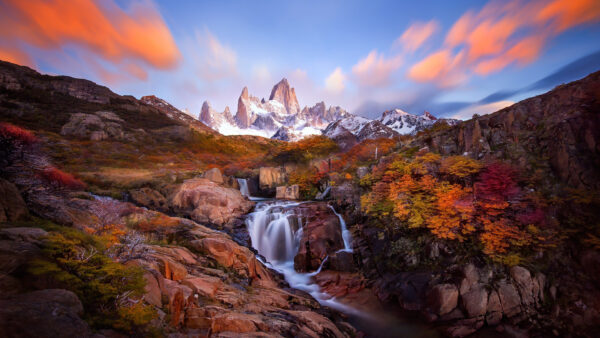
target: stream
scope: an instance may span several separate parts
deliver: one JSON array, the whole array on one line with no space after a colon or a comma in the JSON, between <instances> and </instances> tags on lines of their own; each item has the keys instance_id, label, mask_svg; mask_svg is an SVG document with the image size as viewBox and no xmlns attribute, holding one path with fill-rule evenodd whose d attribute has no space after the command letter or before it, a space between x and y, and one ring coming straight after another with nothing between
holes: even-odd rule
<instances>
[{"instance_id":1,"label":"stream","mask_svg":"<svg viewBox=\"0 0 600 338\"><path fill-rule=\"evenodd\" d=\"M291 287L308 293L322 305L332 308L348 315L352 324L358 329L366 333L370 337L439 337L436 331L394 311L371 313L348 305L322 291L319 285L314 282L313 277L320 273L328 257L324 260L316 271L308 273L297 272L294 268L294 258L298 251L303 232L302 225L302 219L293 212L294 207L306 202L267 199L250 196L246 180L238 179L241 193L250 199L257 202L254 211L250 213L246 219L246 224L253 248L265 259L257 256L260 261L268 267L281 273ZM329 206L339 219L344 246L340 251L353 252L352 245L352 234L347 228L345 220L333 207ZM298 217L297 222L289 222L294 217Z\"/></svg>"}]
</instances>

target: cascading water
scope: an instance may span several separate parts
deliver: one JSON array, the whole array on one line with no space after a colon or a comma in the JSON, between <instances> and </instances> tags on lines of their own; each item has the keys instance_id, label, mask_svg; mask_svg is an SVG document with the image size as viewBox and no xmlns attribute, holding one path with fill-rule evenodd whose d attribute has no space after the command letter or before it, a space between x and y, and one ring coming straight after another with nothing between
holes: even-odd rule
<instances>
[{"instance_id":1,"label":"cascading water","mask_svg":"<svg viewBox=\"0 0 600 338\"><path fill-rule=\"evenodd\" d=\"M250 197L249 189L248 188L248 184L246 179L238 178L237 181L240 188L240 191L243 196Z\"/></svg>"},{"instance_id":2,"label":"cascading water","mask_svg":"<svg viewBox=\"0 0 600 338\"><path fill-rule=\"evenodd\" d=\"M320 272L328 257L321 264L317 271L310 273L299 273L294 270L294 258L297 253L302 235L301 219L298 217L297 228L289 222L290 218L296 217L289 207L298 206L300 202L280 201L272 201L270 202L259 202L254 211L249 216L246 221L253 248L267 260L263 263L284 275L285 279L292 287L309 293L320 303L349 314L364 316L362 312L338 302L332 297L321 291L319 286L311 279ZM351 236L341 215L335 213L340 219L345 248L340 251L351 251Z\"/></svg>"},{"instance_id":3,"label":"cascading water","mask_svg":"<svg viewBox=\"0 0 600 338\"><path fill-rule=\"evenodd\" d=\"M350 232L347 228L346 223L342 216L338 213L335 210L332 206L329 206L331 209L339 219L341 226L342 232L342 236L344 243L344 249L337 250L339 251L337 252L344 251L349 252L353 252L351 244L352 240L352 236Z\"/></svg>"}]
</instances>

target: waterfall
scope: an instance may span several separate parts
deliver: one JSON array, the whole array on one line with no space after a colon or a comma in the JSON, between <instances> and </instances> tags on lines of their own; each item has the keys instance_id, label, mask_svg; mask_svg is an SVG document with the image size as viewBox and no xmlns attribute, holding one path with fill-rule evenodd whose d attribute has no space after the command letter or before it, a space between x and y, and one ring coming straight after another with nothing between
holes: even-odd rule
<instances>
[{"instance_id":1,"label":"waterfall","mask_svg":"<svg viewBox=\"0 0 600 338\"><path fill-rule=\"evenodd\" d=\"M248 197L250 197L247 180L245 179L238 178L237 181L239 185L240 188L239 189L242 195Z\"/></svg>"},{"instance_id":2,"label":"waterfall","mask_svg":"<svg viewBox=\"0 0 600 338\"><path fill-rule=\"evenodd\" d=\"M338 252L344 251L349 252L353 252L352 247L352 236L350 232L347 228L346 223L341 214L337 213L334 208L330 205L331 210L335 213L336 216L338 216L341 226L342 236L344 243L344 249L338 250Z\"/></svg>"},{"instance_id":3,"label":"waterfall","mask_svg":"<svg viewBox=\"0 0 600 338\"><path fill-rule=\"evenodd\" d=\"M286 281L294 288L307 292L320 303L346 313L365 316L365 314L353 308L336 301L334 297L320 291L320 287L311 279L320 272L328 257L324 259L317 271L310 273L299 273L294 270L294 258L298 251L300 241L302 237L302 228L301 219L289 209L302 203L300 202L278 201L260 202L256 206L255 211L248 215L246 222L253 248L267 260L261 262L271 268L283 274ZM340 219L345 248L340 251L350 251L351 236L341 215L336 213ZM297 228L289 222L297 216Z\"/></svg>"}]
</instances>

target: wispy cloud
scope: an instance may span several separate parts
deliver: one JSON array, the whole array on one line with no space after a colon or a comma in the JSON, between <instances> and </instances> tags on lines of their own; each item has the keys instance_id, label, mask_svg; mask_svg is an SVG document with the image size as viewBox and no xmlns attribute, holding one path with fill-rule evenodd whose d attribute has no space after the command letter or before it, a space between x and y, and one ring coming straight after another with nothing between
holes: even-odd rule
<instances>
[{"instance_id":1,"label":"wispy cloud","mask_svg":"<svg viewBox=\"0 0 600 338\"><path fill-rule=\"evenodd\" d=\"M415 22L394 42L394 46L400 47L408 51L412 52L420 48L434 33L438 31L439 25L436 20L432 20L428 22Z\"/></svg>"},{"instance_id":2,"label":"wispy cloud","mask_svg":"<svg viewBox=\"0 0 600 338\"><path fill-rule=\"evenodd\" d=\"M124 73L131 77L143 80L147 78L147 73L143 68L172 69L179 63L181 56L169 29L156 9L150 2L135 2L125 11L110 0L99 2L88 0L73 1L61 0L33 0L27 1L7 0L0 3L0 36L3 42L0 55L8 56L11 60L32 65L36 62L36 56L30 53L31 48L54 51L60 51L66 48L76 48L86 55L92 56L98 61L110 63L117 68L117 72Z\"/></svg>"},{"instance_id":3,"label":"wispy cloud","mask_svg":"<svg viewBox=\"0 0 600 338\"><path fill-rule=\"evenodd\" d=\"M388 85L390 82L390 77L395 71L399 69L403 62L401 56L397 55L387 59L383 54L379 54L376 50L372 50L367 56L352 67L352 72L360 86L375 87Z\"/></svg>"},{"instance_id":4,"label":"wispy cloud","mask_svg":"<svg viewBox=\"0 0 600 338\"><path fill-rule=\"evenodd\" d=\"M444 87L466 80L473 74L486 75L499 71L513 64L526 65L536 60L549 40L565 30L583 24L600 21L600 3L596 0L555 0L550 2L541 0L529 1L512 0L508 1L491 1L479 11L468 11L457 20L447 33L444 44L438 51L429 54L410 68L407 74L409 78L419 82L432 82ZM452 67L452 71L447 71L448 67Z\"/></svg>"},{"instance_id":5,"label":"wispy cloud","mask_svg":"<svg viewBox=\"0 0 600 338\"><path fill-rule=\"evenodd\" d=\"M329 91L334 94L340 94L345 88L346 76L340 67L337 67L325 80L325 88Z\"/></svg>"}]
</instances>

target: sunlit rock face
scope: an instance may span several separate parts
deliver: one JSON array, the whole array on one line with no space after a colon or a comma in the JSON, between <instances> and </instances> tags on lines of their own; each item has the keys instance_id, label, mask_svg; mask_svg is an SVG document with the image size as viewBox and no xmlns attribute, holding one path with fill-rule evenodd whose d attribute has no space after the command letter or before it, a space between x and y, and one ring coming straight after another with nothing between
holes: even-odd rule
<instances>
[{"instance_id":1,"label":"sunlit rock face","mask_svg":"<svg viewBox=\"0 0 600 338\"><path fill-rule=\"evenodd\" d=\"M321 135L323 130L331 123L350 114L340 107L326 107L324 102L318 103L311 107L305 107L301 109L294 89L290 85L288 81L284 78L272 88L271 93L268 100L250 94L247 87L244 87L238 99L236 113L234 117L227 106L222 114L213 109L206 100L199 115L199 120L214 130L226 135L254 135L288 141L295 141L313 135Z\"/></svg>"}]
</instances>

